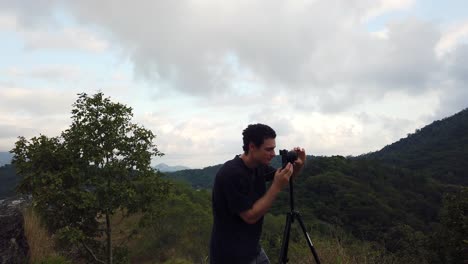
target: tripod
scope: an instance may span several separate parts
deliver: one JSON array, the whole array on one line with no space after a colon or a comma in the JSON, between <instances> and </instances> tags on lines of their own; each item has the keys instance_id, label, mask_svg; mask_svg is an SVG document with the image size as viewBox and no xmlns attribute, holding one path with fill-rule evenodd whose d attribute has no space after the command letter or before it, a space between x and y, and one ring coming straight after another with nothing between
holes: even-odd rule
<instances>
[{"instance_id":1,"label":"tripod","mask_svg":"<svg viewBox=\"0 0 468 264\"><path fill-rule=\"evenodd\" d=\"M279 264L287 263L289 261L287 256L288 252L289 241L290 235L291 225L296 218L298 220L305 237L308 245L314 257L317 264L321 264L319 258L310 238L309 234L307 232L300 213L294 210L294 205L293 184L293 180L294 179L290 178L289 186L290 198L290 211L287 215L286 223L284 231L280 255Z\"/></svg>"}]
</instances>

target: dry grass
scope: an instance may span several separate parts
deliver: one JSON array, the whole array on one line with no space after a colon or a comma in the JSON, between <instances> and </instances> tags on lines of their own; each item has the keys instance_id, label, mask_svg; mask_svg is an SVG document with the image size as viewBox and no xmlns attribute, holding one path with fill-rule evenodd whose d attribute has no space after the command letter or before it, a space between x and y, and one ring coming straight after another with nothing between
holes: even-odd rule
<instances>
[{"instance_id":1,"label":"dry grass","mask_svg":"<svg viewBox=\"0 0 468 264\"><path fill-rule=\"evenodd\" d=\"M28 208L24 210L25 235L27 239L29 246L29 251L30 263L38 263L47 258L51 256L57 255L54 250L54 244L53 240L50 235L42 224L39 216L34 212L32 208Z\"/></svg>"},{"instance_id":2,"label":"dry grass","mask_svg":"<svg viewBox=\"0 0 468 264\"><path fill-rule=\"evenodd\" d=\"M385 252L375 250L369 247L369 244L362 243L353 245L344 246L338 239L327 238L317 239L315 246L320 259L321 263L334 264L394 264L399 263L390 255L385 255ZM303 245L299 248L291 248L290 261L292 263L302 264L311 263L315 263L313 256L308 247L304 247L306 242L304 241Z\"/></svg>"}]
</instances>

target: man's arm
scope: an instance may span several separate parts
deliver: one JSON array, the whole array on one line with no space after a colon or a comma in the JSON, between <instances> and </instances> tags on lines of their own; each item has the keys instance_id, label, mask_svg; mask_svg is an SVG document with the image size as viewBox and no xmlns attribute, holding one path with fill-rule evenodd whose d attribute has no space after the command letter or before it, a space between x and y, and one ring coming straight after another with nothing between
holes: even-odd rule
<instances>
[{"instance_id":1,"label":"man's arm","mask_svg":"<svg viewBox=\"0 0 468 264\"><path fill-rule=\"evenodd\" d=\"M244 211L240 213L240 217L247 223L250 224L254 224L264 215L265 215L270 208L277 195L281 190L277 187L274 185L272 185L265 194L264 196L263 196L253 204L252 208L248 210Z\"/></svg>"},{"instance_id":2,"label":"man's arm","mask_svg":"<svg viewBox=\"0 0 468 264\"><path fill-rule=\"evenodd\" d=\"M283 169L279 169L275 174L274 181L271 186L265 194L253 204L252 208L242 212L238 215L247 223L250 224L254 224L264 216L270 208L278 193L289 183L289 179L293 172L293 167L290 163Z\"/></svg>"}]
</instances>

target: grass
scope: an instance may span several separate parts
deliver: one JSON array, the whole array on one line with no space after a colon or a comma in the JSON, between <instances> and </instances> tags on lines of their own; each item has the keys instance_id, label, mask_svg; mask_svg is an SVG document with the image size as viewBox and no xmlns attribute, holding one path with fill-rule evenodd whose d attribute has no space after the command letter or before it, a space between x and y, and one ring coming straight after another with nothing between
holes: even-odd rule
<instances>
[{"instance_id":1,"label":"grass","mask_svg":"<svg viewBox=\"0 0 468 264\"><path fill-rule=\"evenodd\" d=\"M360 242L356 241L351 244L345 245L337 239L329 238L320 240L317 246L320 250L321 261L324 263L349 264L396 264L394 258L380 249L372 248L372 244L367 242ZM309 250L308 255L312 256ZM313 260L311 256L309 260ZM311 263L311 261L303 263Z\"/></svg>"},{"instance_id":2,"label":"grass","mask_svg":"<svg viewBox=\"0 0 468 264\"><path fill-rule=\"evenodd\" d=\"M54 249L54 241L52 237L42 223L40 217L34 212L33 208L29 207L24 209L23 213L24 217L24 224L25 234L29 247L29 263L36 264L64 264L69 263L66 259L59 255Z\"/></svg>"},{"instance_id":3,"label":"grass","mask_svg":"<svg viewBox=\"0 0 468 264\"><path fill-rule=\"evenodd\" d=\"M338 239L319 237L313 236L313 242L322 263L343 264L396 264L397 262L390 255L375 248L369 243L361 242L348 243L344 244ZM30 247L30 263L37 264L60 264L69 263L54 250L54 241L42 223L39 216L34 212L32 208L28 208L24 210L25 226L25 234ZM132 252L142 239L151 239L149 237L139 234L129 241L126 238L130 230L134 229L138 224L141 214L137 214L130 217L122 219L122 215L118 212L113 218L113 245L126 244ZM303 240L292 242L289 248L290 263L315 263L304 238ZM174 247L174 253L169 250L165 253L171 257L164 264L177 264L196 263L192 260L184 259L185 252L178 252ZM133 257L131 263L158 263L161 258L157 252L139 252L144 254L146 258ZM269 256L272 263L276 262L279 252L275 250L270 252ZM207 260L205 260L197 263L207 263ZM152 241L146 241L148 244Z\"/></svg>"},{"instance_id":4,"label":"grass","mask_svg":"<svg viewBox=\"0 0 468 264\"><path fill-rule=\"evenodd\" d=\"M145 228L138 228L142 213L136 214L129 217L123 217L125 212L119 211L112 217L112 238L114 246L124 245L130 250L128 256L131 263L139 263L143 264L162 263L167 264L208 263L207 255L201 258L192 252L194 248L200 251L208 250L209 242L209 236L200 240L193 237L193 232L188 232L193 228L197 229L197 222L193 222L196 214L185 219L192 207L186 208L182 206L180 210L174 210L168 219L163 218L155 222L156 226L149 226ZM382 247L369 242L361 241L344 237L322 236L312 234L312 240L322 263L343 264L392 264L401 263L392 254L384 251ZM25 231L30 247L30 263L37 264L60 264L69 263L54 250L54 241L41 222L39 216L29 207L24 213L25 219ZM266 249L271 262L276 263L279 257L284 217L268 215L265 222L264 233L274 235L278 241L269 236L268 244L266 239L262 244L264 246L273 245ZM296 224L291 231L293 235L289 247L289 263L315 263L306 242ZM139 231L129 238L134 230ZM99 237L100 241L104 242L105 237ZM187 232L179 232L181 228ZM187 220L190 224L181 220ZM210 231L203 229L205 233Z\"/></svg>"},{"instance_id":5,"label":"grass","mask_svg":"<svg viewBox=\"0 0 468 264\"><path fill-rule=\"evenodd\" d=\"M26 208L24 211L24 215L25 235L27 239L29 246L29 253L30 263L39 263L45 259L55 254L54 248L54 244L53 240L49 234L46 229L42 224L39 216L34 212L32 208Z\"/></svg>"}]
</instances>

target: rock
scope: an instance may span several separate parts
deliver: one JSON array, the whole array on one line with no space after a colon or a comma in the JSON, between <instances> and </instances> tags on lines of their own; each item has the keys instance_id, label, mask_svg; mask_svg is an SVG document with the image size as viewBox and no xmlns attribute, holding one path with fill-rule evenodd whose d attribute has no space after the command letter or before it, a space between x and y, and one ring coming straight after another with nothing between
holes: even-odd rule
<instances>
[{"instance_id":1,"label":"rock","mask_svg":"<svg viewBox=\"0 0 468 264\"><path fill-rule=\"evenodd\" d=\"M1 201L0 206L0 264L13 264L28 263L28 252L29 248L24 232L24 219L21 208L25 201L21 199L7 199Z\"/></svg>"}]
</instances>

